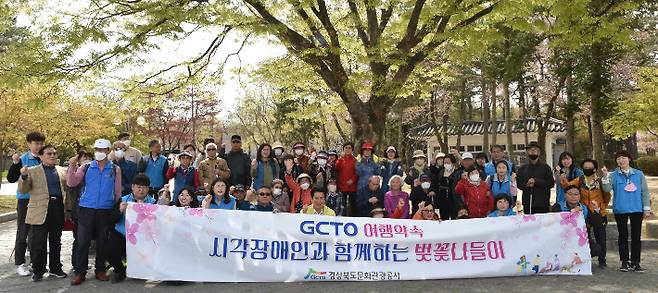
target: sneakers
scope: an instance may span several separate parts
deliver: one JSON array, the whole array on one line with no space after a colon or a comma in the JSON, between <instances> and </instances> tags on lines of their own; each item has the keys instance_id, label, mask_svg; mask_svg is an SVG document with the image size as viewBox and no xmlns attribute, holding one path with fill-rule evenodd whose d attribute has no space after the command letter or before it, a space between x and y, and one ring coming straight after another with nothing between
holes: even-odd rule
<instances>
[{"instance_id":1,"label":"sneakers","mask_svg":"<svg viewBox=\"0 0 658 293\"><path fill-rule=\"evenodd\" d=\"M38 282L42 280L43 278L43 274L32 274L31 281L34 282Z\"/></svg>"},{"instance_id":2,"label":"sneakers","mask_svg":"<svg viewBox=\"0 0 658 293\"><path fill-rule=\"evenodd\" d=\"M622 264L620 268L618 269L622 272L628 272L633 269L631 268L633 267L631 267L629 262L622 262Z\"/></svg>"},{"instance_id":3,"label":"sneakers","mask_svg":"<svg viewBox=\"0 0 658 293\"><path fill-rule=\"evenodd\" d=\"M66 278L68 275L60 269L59 271L50 272L49 275L54 277L60 279Z\"/></svg>"},{"instance_id":4,"label":"sneakers","mask_svg":"<svg viewBox=\"0 0 658 293\"><path fill-rule=\"evenodd\" d=\"M111 283L119 283L125 280L126 278L126 274L124 273L113 273L111 277Z\"/></svg>"},{"instance_id":5,"label":"sneakers","mask_svg":"<svg viewBox=\"0 0 658 293\"><path fill-rule=\"evenodd\" d=\"M16 271L19 276L30 276L31 274L31 268L28 264L24 263L22 264L17 266Z\"/></svg>"},{"instance_id":6,"label":"sneakers","mask_svg":"<svg viewBox=\"0 0 658 293\"><path fill-rule=\"evenodd\" d=\"M631 264L632 268L633 271L636 272L640 273L644 273L645 271L640 265L639 263L634 263L636 264Z\"/></svg>"}]
</instances>

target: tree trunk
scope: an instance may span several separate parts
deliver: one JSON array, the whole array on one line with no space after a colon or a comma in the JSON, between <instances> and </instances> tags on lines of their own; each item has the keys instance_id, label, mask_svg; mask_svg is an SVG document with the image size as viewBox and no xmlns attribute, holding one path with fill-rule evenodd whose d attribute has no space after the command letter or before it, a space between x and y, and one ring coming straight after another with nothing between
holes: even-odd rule
<instances>
[{"instance_id":1,"label":"tree trunk","mask_svg":"<svg viewBox=\"0 0 658 293\"><path fill-rule=\"evenodd\" d=\"M566 126L566 150L572 154L576 153L575 152L575 121L574 117L576 110L576 102L573 95L573 79L571 73L567 80L567 89L566 94L567 100L567 104L565 108Z\"/></svg>"},{"instance_id":2,"label":"tree trunk","mask_svg":"<svg viewBox=\"0 0 658 293\"><path fill-rule=\"evenodd\" d=\"M486 89L486 80L483 75L481 83L482 103L482 113L483 135L483 149L484 153L489 154L490 152L489 142L490 126L490 111L489 98Z\"/></svg>"},{"instance_id":3,"label":"tree trunk","mask_svg":"<svg viewBox=\"0 0 658 293\"><path fill-rule=\"evenodd\" d=\"M492 127L491 125L492 131L491 144L493 145L497 145L497 135L498 131L497 114L497 105L496 88L497 86L495 80L492 80L490 87L491 91L491 121Z\"/></svg>"},{"instance_id":4,"label":"tree trunk","mask_svg":"<svg viewBox=\"0 0 658 293\"><path fill-rule=\"evenodd\" d=\"M442 152L446 154L450 153L450 149L448 143L448 134L449 120L449 116L448 114L444 114L443 116L442 129L441 133L443 140L442 148ZM444 149L443 147L444 145L445 147Z\"/></svg>"},{"instance_id":5,"label":"tree trunk","mask_svg":"<svg viewBox=\"0 0 658 293\"><path fill-rule=\"evenodd\" d=\"M604 73L603 62L602 44L596 42L591 48L589 52L592 64L592 68L590 70L590 76L586 87L590 98L590 104L592 136L592 157L599 162L604 162L604 151L605 135L603 127L603 100L605 96L603 87L605 83L603 75Z\"/></svg>"},{"instance_id":6,"label":"tree trunk","mask_svg":"<svg viewBox=\"0 0 658 293\"><path fill-rule=\"evenodd\" d=\"M336 128L343 141L346 142L350 140L350 138L346 135L341 126L339 120L337 116L333 111L331 114Z\"/></svg>"},{"instance_id":7,"label":"tree trunk","mask_svg":"<svg viewBox=\"0 0 658 293\"><path fill-rule=\"evenodd\" d=\"M512 129L511 105L509 91L509 81L503 81L503 99L504 105L505 121L506 143L508 152L511 159L514 152L513 142Z\"/></svg>"},{"instance_id":8,"label":"tree trunk","mask_svg":"<svg viewBox=\"0 0 658 293\"><path fill-rule=\"evenodd\" d=\"M529 142L527 124L527 118L528 114L525 96L525 86L523 78L523 76L520 76L518 81L519 85L519 104L521 108L522 112L523 134L524 132L524 145L528 145Z\"/></svg>"},{"instance_id":9,"label":"tree trunk","mask_svg":"<svg viewBox=\"0 0 658 293\"><path fill-rule=\"evenodd\" d=\"M442 134L443 130L440 130L437 117L438 114L436 108L436 103L438 92L438 88L430 94L430 114L431 122L434 132L434 134L439 144L441 149L443 150L447 149L447 145L443 142ZM433 154L428 154L429 157L433 156Z\"/></svg>"},{"instance_id":10,"label":"tree trunk","mask_svg":"<svg viewBox=\"0 0 658 293\"><path fill-rule=\"evenodd\" d=\"M462 129L462 127L461 127L464 123L464 119L466 115L466 93L465 95L466 80L462 78L460 86L459 103L459 111L458 124L457 122L458 128L457 126L458 131L456 145L456 149L459 151L461 147Z\"/></svg>"}]
</instances>

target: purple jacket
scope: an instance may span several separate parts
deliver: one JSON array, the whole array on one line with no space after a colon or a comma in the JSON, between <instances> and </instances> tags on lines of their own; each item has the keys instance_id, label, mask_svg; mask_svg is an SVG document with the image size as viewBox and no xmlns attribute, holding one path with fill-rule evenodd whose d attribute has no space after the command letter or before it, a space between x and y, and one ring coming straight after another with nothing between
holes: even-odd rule
<instances>
[{"instance_id":1,"label":"purple jacket","mask_svg":"<svg viewBox=\"0 0 658 293\"><path fill-rule=\"evenodd\" d=\"M388 191L385 195L384 200L384 205L387 215L391 216L394 212L398 205L399 199L403 199L405 203L403 209L401 219L409 219L409 194L401 190L398 195L393 195L392 191Z\"/></svg>"}]
</instances>

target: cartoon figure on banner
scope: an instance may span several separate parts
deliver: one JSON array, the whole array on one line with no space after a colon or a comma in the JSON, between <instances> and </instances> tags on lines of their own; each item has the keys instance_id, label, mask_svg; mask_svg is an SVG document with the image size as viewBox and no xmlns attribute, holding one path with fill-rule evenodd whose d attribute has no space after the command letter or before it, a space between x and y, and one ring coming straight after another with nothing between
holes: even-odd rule
<instances>
[{"instance_id":1,"label":"cartoon figure on banner","mask_svg":"<svg viewBox=\"0 0 658 293\"><path fill-rule=\"evenodd\" d=\"M516 263L517 265L517 271L520 273L527 273L526 271L529 264L529 262L527 262L526 257L525 255L524 255L520 257L520 261Z\"/></svg>"},{"instance_id":2,"label":"cartoon figure on banner","mask_svg":"<svg viewBox=\"0 0 658 293\"><path fill-rule=\"evenodd\" d=\"M533 268L532 266L532 271L534 271L536 275L537 274L539 273L539 267L541 263L541 258L539 254L537 254L535 258L533 258L532 262Z\"/></svg>"}]
</instances>

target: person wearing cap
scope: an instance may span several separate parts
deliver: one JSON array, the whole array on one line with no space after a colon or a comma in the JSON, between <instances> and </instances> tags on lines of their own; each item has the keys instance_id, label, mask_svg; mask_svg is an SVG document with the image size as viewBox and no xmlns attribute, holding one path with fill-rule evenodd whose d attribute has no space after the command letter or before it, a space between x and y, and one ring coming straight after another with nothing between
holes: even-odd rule
<instances>
[{"instance_id":1,"label":"person wearing cap","mask_svg":"<svg viewBox=\"0 0 658 293\"><path fill-rule=\"evenodd\" d=\"M127 147L123 141L116 141L113 145L113 149L114 159L112 160L122 171L122 195L126 195L132 193L132 185L133 179L137 174L137 165L135 162L131 161L126 158Z\"/></svg>"},{"instance_id":2,"label":"person wearing cap","mask_svg":"<svg viewBox=\"0 0 658 293\"><path fill-rule=\"evenodd\" d=\"M210 143L215 143L215 142L214 138L210 137L209 138L205 138L202 145L203 147L199 152L197 156L195 157L193 165L194 165L196 169L202 161L206 159L205 146L206 146ZM218 157L224 158L224 154L223 150L218 149ZM187 147L184 149L187 150Z\"/></svg>"},{"instance_id":3,"label":"person wearing cap","mask_svg":"<svg viewBox=\"0 0 658 293\"><path fill-rule=\"evenodd\" d=\"M359 217L368 217L371 211L375 208L384 208L384 194L381 189L381 176L373 175L368 178L367 185L359 190L355 201L355 208L356 208L354 216Z\"/></svg>"},{"instance_id":4,"label":"person wearing cap","mask_svg":"<svg viewBox=\"0 0 658 293\"><path fill-rule=\"evenodd\" d=\"M197 168L198 168L198 163L196 160L197 156L198 158L197 149L195 145L196 144L187 144L183 147L183 151L186 152L188 152L192 158L192 167Z\"/></svg>"},{"instance_id":5,"label":"person wearing cap","mask_svg":"<svg viewBox=\"0 0 658 293\"><path fill-rule=\"evenodd\" d=\"M439 151L439 152L436 153L433 164L430 165L433 166L437 168L441 168L442 167L444 162L444 158L446 157L445 153Z\"/></svg>"},{"instance_id":6,"label":"person wearing cap","mask_svg":"<svg viewBox=\"0 0 658 293\"><path fill-rule=\"evenodd\" d=\"M434 208L432 204L430 203L421 202L419 204L417 212L413 215L412 219L415 220L441 221L442 220L436 213Z\"/></svg>"},{"instance_id":7,"label":"person wearing cap","mask_svg":"<svg viewBox=\"0 0 658 293\"><path fill-rule=\"evenodd\" d=\"M199 165L198 169L199 187L203 187L206 191L210 189L212 183L216 178L220 178L226 182L228 181L231 176L232 172L226 160L225 160L217 156L218 148L215 143L210 143L205 147L206 153L206 158Z\"/></svg>"},{"instance_id":8,"label":"person wearing cap","mask_svg":"<svg viewBox=\"0 0 658 293\"><path fill-rule=\"evenodd\" d=\"M16 266L16 271L19 276L27 276L31 275L29 266L26 262L25 256L28 244L27 241L29 229L29 225L25 225L25 220L28 202L30 197L29 193L22 193L16 190L16 212L17 212L15 244L14 262ZM16 153L12 155L12 164L9 169L7 175L7 181L10 183L17 183L20 177L20 171L24 166L29 167L38 166L41 162L38 153L44 145L46 138L41 132L31 132L26 135L26 145L29 150L22 154Z\"/></svg>"},{"instance_id":9,"label":"person wearing cap","mask_svg":"<svg viewBox=\"0 0 658 293\"><path fill-rule=\"evenodd\" d=\"M328 180L327 185L326 202L327 206L333 210L337 216L346 216L345 198L342 193L338 190L337 181L334 177Z\"/></svg>"},{"instance_id":10,"label":"person wearing cap","mask_svg":"<svg viewBox=\"0 0 658 293\"><path fill-rule=\"evenodd\" d=\"M470 152L465 152L461 155L461 159L460 163L463 170L464 170L472 166L475 166L475 159L472 153Z\"/></svg>"},{"instance_id":11,"label":"person wearing cap","mask_svg":"<svg viewBox=\"0 0 658 293\"><path fill-rule=\"evenodd\" d=\"M368 185L368 181L371 176L379 175L380 167L377 163L373 155L374 148L371 143L366 142L362 144L360 152L360 156L357 160L356 169L357 176L359 177L357 186L357 190L360 190L364 188Z\"/></svg>"},{"instance_id":12,"label":"person wearing cap","mask_svg":"<svg viewBox=\"0 0 658 293\"><path fill-rule=\"evenodd\" d=\"M272 146L273 153L273 157L281 164L283 163L280 161L283 157L285 153L285 148L283 144L279 141L276 141Z\"/></svg>"},{"instance_id":13,"label":"person wearing cap","mask_svg":"<svg viewBox=\"0 0 658 293\"><path fill-rule=\"evenodd\" d=\"M332 216L336 216L335 211L330 208L326 205L326 195L324 189L320 188L313 188L312 193L312 204L306 207L306 209L302 212L305 214L319 215Z\"/></svg>"},{"instance_id":14,"label":"person wearing cap","mask_svg":"<svg viewBox=\"0 0 658 293\"><path fill-rule=\"evenodd\" d=\"M648 219L651 214L651 210L650 195L645 175L641 170L630 167L633 159L630 153L625 150L620 150L615 153L615 161L618 167L612 172L608 172L607 167L602 167L603 179L602 178L604 192L613 192L613 202L612 206L619 235L618 242L620 259L622 263L620 271L625 272L629 271L642 272L645 270L640 266L641 254L641 232L643 219ZM630 221L631 244L630 261L629 263L628 236L628 222Z\"/></svg>"},{"instance_id":15,"label":"person wearing cap","mask_svg":"<svg viewBox=\"0 0 658 293\"><path fill-rule=\"evenodd\" d=\"M142 157L142 152L136 148L132 147L131 144L130 134L126 133L122 133L118 135L117 139L120 143L121 141L125 147L123 156L125 160L133 162L137 165ZM115 155L115 150L112 150L108 158L113 161L117 159Z\"/></svg>"},{"instance_id":16,"label":"person wearing cap","mask_svg":"<svg viewBox=\"0 0 658 293\"><path fill-rule=\"evenodd\" d=\"M496 166L499 161L505 161L509 167L508 170L510 176L514 171L515 167L511 161L504 158L505 154L503 146L499 145L493 145L491 148L491 161L485 164L485 172L487 176L491 176L496 174Z\"/></svg>"},{"instance_id":17,"label":"person wearing cap","mask_svg":"<svg viewBox=\"0 0 658 293\"><path fill-rule=\"evenodd\" d=\"M303 173L311 174L310 173L310 162L311 160L309 156L305 154L305 150L306 148L303 142L297 142L293 144L293 152L295 165L300 166L301 168Z\"/></svg>"},{"instance_id":18,"label":"person wearing cap","mask_svg":"<svg viewBox=\"0 0 658 293\"><path fill-rule=\"evenodd\" d=\"M335 167L335 165L338 159L338 153L335 149L331 149L327 152L328 156L328 164L333 167Z\"/></svg>"},{"instance_id":19,"label":"person wearing cap","mask_svg":"<svg viewBox=\"0 0 658 293\"><path fill-rule=\"evenodd\" d=\"M238 135L233 135L231 138L231 150L226 157L226 161L230 170L230 185L233 186L240 184L246 187L252 186L252 178L250 173L251 167L251 160L248 154L245 153L242 149L241 137Z\"/></svg>"},{"instance_id":20,"label":"person wearing cap","mask_svg":"<svg viewBox=\"0 0 658 293\"><path fill-rule=\"evenodd\" d=\"M407 176L405 179L405 183L413 187L419 186L421 184L420 179L420 175L424 174L431 177L431 173L427 165L427 158L422 150L415 150L412 158L413 162L413 166L408 169Z\"/></svg>"},{"instance_id":21,"label":"person wearing cap","mask_svg":"<svg viewBox=\"0 0 658 293\"><path fill-rule=\"evenodd\" d=\"M242 207L251 204L249 199L246 198L247 193L243 185L237 185L229 188L229 190L233 196L234 197L236 198L238 208L236 209L242 210Z\"/></svg>"},{"instance_id":22,"label":"person wearing cap","mask_svg":"<svg viewBox=\"0 0 658 293\"><path fill-rule=\"evenodd\" d=\"M33 272L31 281L41 281L46 271L46 265L49 251L49 260L50 275L59 278L64 278L68 275L63 272L60 258L62 230L65 218L71 218L64 205L67 194L65 189L66 183L66 170L58 165L57 150L53 145L47 145L37 152L41 160L41 164L30 168L23 166L20 171L21 175L18 184L18 189L22 194L30 193L30 197L25 221L30 227L29 237L28 241ZM46 241L50 247L47 249Z\"/></svg>"},{"instance_id":23,"label":"person wearing cap","mask_svg":"<svg viewBox=\"0 0 658 293\"><path fill-rule=\"evenodd\" d=\"M326 151L320 150L316 156L316 160L312 163L311 168L311 175L315 180L315 188L326 188L328 180L335 177L334 173L333 166L329 165L328 160L328 155Z\"/></svg>"},{"instance_id":24,"label":"person wearing cap","mask_svg":"<svg viewBox=\"0 0 658 293\"><path fill-rule=\"evenodd\" d=\"M455 194L461 196L461 201L468 207L469 213L471 218L486 218L492 209L494 201L489 186L482 181L478 169L473 165L467 168L466 168L461 180L457 184L455 188Z\"/></svg>"},{"instance_id":25,"label":"person wearing cap","mask_svg":"<svg viewBox=\"0 0 658 293\"><path fill-rule=\"evenodd\" d=\"M169 168L169 161L165 156L161 154L162 146L158 140L151 140L149 143L149 147L150 151L148 155L142 157L138 164L138 173L144 173L150 178L151 190L150 194L154 195L167 184L166 180L166 173Z\"/></svg>"},{"instance_id":26,"label":"person wearing cap","mask_svg":"<svg viewBox=\"0 0 658 293\"><path fill-rule=\"evenodd\" d=\"M411 201L412 214L415 214L418 210L419 206L418 206L421 202L425 202L425 204L431 204L438 209L444 210L448 211L450 207L441 205L438 201L438 199L434 190L431 185L431 177L425 174L421 174L419 179L420 183L418 186L413 186L409 197Z\"/></svg>"},{"instance_id":27,"label":"person wearing cap","mask_svg":"<svg viewBox=\"0 0 658 293\"><path fill-rule=\"evenodd\" d=\"M382 189L385 193L389 191L389 181L392 177L396 175L402 177L404 174L403 168L396 149L394 146L388 146L386 150L386 159L382 160L380 170L379 172L382 177L383 182L382 185Z\"/></svg>"},{"instance_id":28,"label":"person wearing cap","mask_svg":"<svg viewBox=\"0 0 658 293\"><path fill-rule=\"evenodd\" d=\"M200 184L199 173L192 165L193 156L187 151L183 151L178 155L178 159L180 163L179 167L172 166L167 170L166 177L167 181L174 179L173 201L176 203L178 195L183 188L189 188L195 191L199 188Z\"/></svg>"},{"instance_id":29,"label":"person wearing cap","mask_svg":"<svg viewBox=\"0 0 658 293\"><path fill-rule=\"evenodd\" d=\"M347 215L350 216L354 215L354 206L355 208L354 200L356 199L357 185L358 177L356 173L356 158L353 154L354 148L354 144L351 142L345 142L342 147L343 151L341 157L337 160L335 168L338 178L338 189L346 198L345 202L347 206Z\"/></svg>"},{"instance_id":30,"label":"person wearing cap","mask_svg":"<svg viewBox=\"0 0 658 293\"><path fill-rule=\"evenodd\" d=\"M111 227L110 216L115 202L120 198L122 189L121 178L121 169L115 164L108 160L108 155L112 146L109 140L99 139L94 142L94 161L76 168L69 167L67 174L67 186L74 188L83 183L79 205L77 234L78 246L74 271L74 276L71 281L71 285L78 285L85 281L88 262L89 247L92 239L96 240L95 274L97 279L103 281L109 281L105 268L106 257L105 251L106 230ZM69 166L76 166L78 158L75 156L69 160Z\"/></svg>"},{"instance_id":31,"label":"person wearing cap","mask_svg":"<svg viewBox=\"0 0 658 293\"><path fill-rule=\"evenodd\" d=\"M539 156L542 150L541 146L534 141L526 146L526 152L529 159L528 163L521 166L518 171L517 178L517 185L518 189L522 190L522 202L525 214L548 213L550 208L550 202L551 190L555 183L551 167L540 160Z\"/></svg>"},{"instance_id":32,"label":"person wearing cap","mask_svg":"<svg viewBox=\"0 0 658 293\"><path fill-rule=\"evenodd\" d=\"M300 213L306 209L306 207L312 203L312 195L311 191L312 183L312 179L309 174L304 173L300 174L296 179L297 180L293 179L291 172L292 168L292 162L288 160L285 162L286 168L285 181L293 195L292 195L290 210L291 213Z\"/></svg>"},{"instance_id":33,"label":"person wearing cap","mask_svg":"<svg viewBox=\"0 0 658 293\"><path fill-rule=\"evenodd\" d=\"M257 154L257 158L252 161L250 174L253 178L253 187L256 191L262 186L272 187L271 186L273 180L282 178L280 175L280 167L276 160L272 151L272 145L265 143L259 146Z\"/></svg>"}]
</instances>

